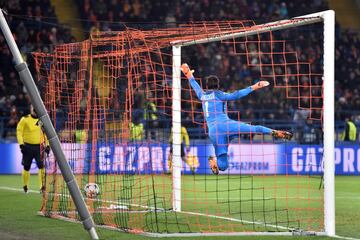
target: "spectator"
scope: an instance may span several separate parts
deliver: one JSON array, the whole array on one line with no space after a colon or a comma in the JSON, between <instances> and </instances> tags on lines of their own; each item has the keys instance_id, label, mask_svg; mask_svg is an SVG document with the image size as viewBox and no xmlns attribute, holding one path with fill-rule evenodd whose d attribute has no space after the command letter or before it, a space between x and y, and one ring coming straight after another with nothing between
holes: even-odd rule
<instances>
[{"instance_id":1,"label":"spectator","mask_svg":"<svg viewBox=\"0 0 360 240\"><path fill-rule=\"evenodd\" d=\"M80 143L83 144L87 143L88 137L88 132L84 127L84 123L79 121L78 121L76 125L76 129L74 134L75 140L76 143Z\"/></svg>"},{"instance_id":2,"label":"spectator","mask_svg":"<svg viewBox=\"0 0 360 240\"><path fill-rule=\"evenodd\" d=\"M10 116L8 122L6 124L5 129L3 133L3 138L7 138L9 136L7 135L16 136L13 134L9 134L9 132L11 133L15 133L15 131L19 118L18 120L18 115L17 108L14 106L13 106L10 111Z\"/></svg>"},{"instance_id":3,"label":"spectator","mask_svg":"<svg viewBox=\"0 0 360 240\"><path fill-rule=\"evenodd\" d=\"M103 30L105 23L112 30L123 30L123 25L118 22L137 21L160 21L167 20L172 22L204 20L213 21L236 19L251 19L257 22L265 22L302 15L309 13L328 9L327 1L323 0L314 1L306 0L300 3L293 1L278 1L253 2L249 1L189 0L184 4L180 3L170 4L166 1L134 0L130 1L104 0L95 1L89 0L77 0L81 14L81 18L91 20L83 22L86 29ZM9 14L9 23L14 32L20 48L27 61L32 62L30 51L51 50L51 44L59 44L73 41L69 30L55 25L57 23L53 8L50 0L36 1L26 1L11 0L2 2L0 7L7 9L10 14L26 15L30 18L25 21ZM341 111L353 111L357 105L357 96L360 89L355 83L360 77L360 70L352 66L360 65L360 42L357 33L353 31L336 28L336 67L335 71L336 87L336 97L338 101L345 99L347 104L337 103L337 111L336 120L345 119ZM242 45L243 49L234 49L209 43L208 46L198 45L202 52L198 58L193 60L199 71L199 75L207 75L213 71L209 56L218 55L216 61L221 66L221 72L216 74L223 76L227 89L237 89L243 86L237 86L237 76L240 76L242 80L249 76L253 78L259 75L259 70L247 65L244 57L239 56L247 47L256 53L258 47ZM15 72L11 62L12 58L7 46L0 50L0 60L2 64L1 72L6 80L3 84L0 83L0 106L4 106L7 101L7 108L15 105L20 113L22 110L17 101L22 85L17 76L8 78ZM298 31L299 38L305 39L308 43L298 48L299 52L298 56L301 61L312 61L322 55L319 39L309 31L305 33ZM280 106L279 113L273 112L272 119L280 119L292 117L288 113L291 106ZM255 110L264 105L264 100L253 97L248 99ZM245 111L236 107L248 116L258 118L262 115L245 107ZM153 28L155 25L133 23L130 27L143 28ZM296 51L296 47L290 43L285 46L288 53ZM234 54L241 59L241 66L235 61ZM6 46L2 35L0 40L1 46ZM285 74L281 69L276 69L278 75ZM315 72L323 71L318 67L310 71ZM251 61L258 61L255 53ZM264 55L262 61L269 61L268 57ZM1 108L1 112L5 111L2 115L10 114ZM194 119L194 116L184 116L188 119ZM32 72L34 64L29 64ZM249 42L255 40L248 36ZM46 24L45 20L52 23L51 25ZM16 96L14 100L9 100L12 96ZM154 102L155 106L159 106L159 102ZM4 125L9 119L3 120ZM102 21L116 21L106 23ZM261 49L265 52L270 49ZM303 84L309 85L309 81ZM296 73L293 69L291 74ZM298 105L292 108L297 109Z\"/></svg>"},{"instance_id":4,"label":"spectator","mask_svg":"<svg viewBox=\"0 0 360 240\"><path fill-rule=\"evenodd\" d=\"M158 121L158 112L156 104L150 100L146 100L143 104L144 118L145 128L146 138L151 140L155 140L156 138L156 133L155 128L157 128L159 124Z\"/></svg>"},{"instance_id":5,"label":"spectator","mask_svg":"<svg viewBox=\"0 0 360 240\"><path fill-rule=\"evenodd\" d=\"M294 115L293 120L295 129L294 130L295 139L301 142L303 138L303 130L306 121L310 116L310 110L308 109L296 109Z\"/></svg>"},{"instance_id":6,"label":"spectator","mask_svg":"<svg viewBox=\"0 0 360 240\"><path fill-rule=\"evenodd\" d=\"M141 121L140 115L138 115L133 118L134 119L130 124L130 135L129 140L132 141L140 141L144 139L144 127L142 122Z\"/></svg>"},{"instance_id":7,"label":"spectator","mask_svg":"<svg viewBox=\"0 0 360 240\"><path fill-rule=\"evenodd\" d=\"M350 117L346 119L345 124L345 129L343 133L341 135L341 140L344 141L349 142L353 142L357 141L357 130L356 126L353 121L352 118L353 117Z\"/></svg>"},{"instance_id":8,"label":"spectator","mask_svg":"<svg viewBox=\"0 0 360 240\"><path fill-rule=\"evenodd\" d=\"M302 132L302 137L300 143L303 144L319 144L320 142L321 137L321 133L320 129L317 128L316 125L314 125L312 120L310 118L306 119Z\"/></svg>"}]
</instances>

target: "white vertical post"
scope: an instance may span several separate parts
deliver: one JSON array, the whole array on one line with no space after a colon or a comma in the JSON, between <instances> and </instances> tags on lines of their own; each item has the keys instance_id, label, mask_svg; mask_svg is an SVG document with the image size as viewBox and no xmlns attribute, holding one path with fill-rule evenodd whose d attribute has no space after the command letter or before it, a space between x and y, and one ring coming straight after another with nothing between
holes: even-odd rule
<instances>
[{"instance_id":1,"label":"white vertical post","mask_svg":"<svg viewBox=\"0 0 360 240\"><path fill-rule=\"evenodd\" d=\"M335 236L335 175L334 152L334 140L335 142L334 133L334 66L335 28L335 14L333 10L330 10L323 13L324 25L324 76L323 80L324 92L324 100L323 104L324 114L323 118L324 136L324 213L324 217L325 233L329 236Z\"/></svg>"},{"instance_id":2,"label":"white vertical post","mask_svg":"<svg viewBox=\"0 0 360 240\"><path fill-rule=\"evenodd\" d=\"M173 62L173 66L172 73L173 71L172 92L172 168L172 172L173 190L172 188L173 196L173 210L179 212L181 211L181 171L182 167L181 152L181 74L180 70L181 64L181 46L172 46L172 52L173 56L172 58Z\"/></svg>"}]
</instances>

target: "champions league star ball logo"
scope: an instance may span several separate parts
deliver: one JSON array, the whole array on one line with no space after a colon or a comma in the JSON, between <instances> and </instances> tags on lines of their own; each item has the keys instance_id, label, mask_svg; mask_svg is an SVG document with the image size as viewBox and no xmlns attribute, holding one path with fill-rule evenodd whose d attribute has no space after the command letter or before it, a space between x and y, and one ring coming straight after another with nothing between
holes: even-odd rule
<instances>
[{"instance_id":1,"label":"champions league star ball logo","mask_svg":"<svg viewBox=\"0 0 360 240\"><path fill-rule=\"evenodd\" d=\"M89 183L85 185L84 190L85 196L89 198L95 198L100 194L100 190L99 186L95 183Z\"/></svg>"}]
</instances>

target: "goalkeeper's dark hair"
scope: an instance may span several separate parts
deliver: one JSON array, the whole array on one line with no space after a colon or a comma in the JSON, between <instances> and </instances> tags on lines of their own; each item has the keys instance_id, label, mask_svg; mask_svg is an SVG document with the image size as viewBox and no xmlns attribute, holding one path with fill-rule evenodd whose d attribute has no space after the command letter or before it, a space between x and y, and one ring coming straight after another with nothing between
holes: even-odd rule
<instances>
[{"instance_id":1,"label":"goalkeeper's dark hair","mask_svg":"<svg viewBox=\"0 0 360 240\"><path fill-rule=\"evenodd\" d=\"M220 88L220 82L219 78L215 75L210 75L206 77L205 76L206 84L206 88L210 90L216 90Z\"/></svg>"}]
</instances>

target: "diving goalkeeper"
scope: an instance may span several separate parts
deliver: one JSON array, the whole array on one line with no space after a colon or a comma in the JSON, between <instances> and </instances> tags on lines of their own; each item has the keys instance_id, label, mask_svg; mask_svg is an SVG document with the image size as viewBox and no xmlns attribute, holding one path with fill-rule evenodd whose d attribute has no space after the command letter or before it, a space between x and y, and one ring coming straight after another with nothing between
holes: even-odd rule
<instances>
[{"instance_id":1,"label":"diving goalkeeper","mask_svg":"<svg viewBox=\"0 0 360 240\"><path fill-rule=\"evenodd\" d=\"M237 100L245 96L254 91L269 85L269 82L265 81L260 81L257 83L244 89L229 93L225 93L219 90L219 81L218 77L213 75L206 77L206 83L207 91L204 91L196 81L193 75L194 70L190 70L189 66L185 63L181 67L182 72L188 79L198 98L202 102L202 106L209 132L209 137L214 146L215 150L216 158L212 156L209 157L209 164L211 169L214 174L219 174L219 170L224 172L228 167L228 146L232 138L237 137L239 133L256 133L271 134L275 137L290 140L294 136L290 132L275 130L259 125L252 125L230 119L227 114L227 106L226 102L232 100Z\"/></svg>"}]
</instances>

